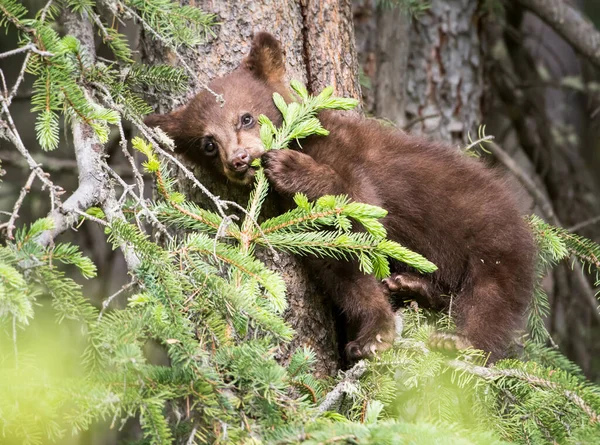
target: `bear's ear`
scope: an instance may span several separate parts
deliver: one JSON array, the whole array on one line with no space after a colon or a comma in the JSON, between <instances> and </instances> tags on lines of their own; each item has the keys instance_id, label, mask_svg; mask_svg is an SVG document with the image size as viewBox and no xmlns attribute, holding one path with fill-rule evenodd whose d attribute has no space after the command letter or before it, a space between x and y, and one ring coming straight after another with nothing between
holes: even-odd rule
<instances>
[{"instance_id":1,"label":"bear's ear","mask_svg":"<svg viewBox=\"0 0 600 445\"><path fill-rule=\"evenodd\" d=\"M145 117L144 122L148 127L159 127L165 132L172 138L176 138L180 136L182 131L181 126L181 110L176 110L172 112L167 114L152 114Z\"/></svg>"},{"instance_id":2,"label":"bear's ear","mask_svg":"<svg viewBox=\"0 0 600 445\"><path fill-rule=\"evenodd\" d=\"M242 67L251 71L256 77L269 82L278 82L282 81L285 74L285 67L283 57L283 52L279 41L271 34L264 32L260 32L254 35L249 55L242 61Z\"/></svg>"}]
</instances>

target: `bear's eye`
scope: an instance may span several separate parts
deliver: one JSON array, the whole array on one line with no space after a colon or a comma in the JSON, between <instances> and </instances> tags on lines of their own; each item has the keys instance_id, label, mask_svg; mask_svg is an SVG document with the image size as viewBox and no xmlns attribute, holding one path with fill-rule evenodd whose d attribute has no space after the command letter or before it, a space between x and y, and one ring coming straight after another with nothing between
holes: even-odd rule
<instances>
[{"instance_id":1,"label":"bear's eye","mask_svg":"<svg viewBox=\"0 0 600 445\"><path fill-rule=\"evenodd\" d=\"M254 123L254 119L253 116L248 113L242 115L240 120L241 122L242 127L247 128L248 128L252 127Z\"/></svg>"},{"instance_id":2,"label":"bear's eye","mask_svg":"<svg viewBox=\"0 0 600 445\"><path fill-rule=\"evenodd\" d=\"M205 140L203 145L203 149L206 155L211 156L215 155L217 152L217 145L213 139L209 138Z\"/></svg>"}]
</instances>

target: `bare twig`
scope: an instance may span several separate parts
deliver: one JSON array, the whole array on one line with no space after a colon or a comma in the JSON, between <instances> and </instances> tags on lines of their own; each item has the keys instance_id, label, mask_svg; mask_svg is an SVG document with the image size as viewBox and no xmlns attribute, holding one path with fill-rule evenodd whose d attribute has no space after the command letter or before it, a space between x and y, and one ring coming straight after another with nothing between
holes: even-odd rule
<instances>
[{"instance_id":1,"label":"bare twig","mask_svg":"<svg viewBox=\"0 0 600 445\"><path fill-rule=\"evenodd\" d=\"M568 231L573 232L589 226L595 224L600 223L600 215L598 215L594 217L580 222L572 226L567 229Z\"/></svg>"},{"instance_id":2,"label":"bare twig","mask_svg":"<svg viewBox=\"0 0 600 445\"><path fill-rule=\"evenodd\" d=\"M472 148L485 142L489 143L490 142L494 139L494 137L490 135L488 135L480 138L472 142L462 150L467 151L468 151Z\"/></svg>"},{"instance_id":3,"label":"bare twig","mask_svg":"<svg viewBox=\"0 0 600 445\"><path fill-rule=\"evenodd\" d=\"M549 200L548 199L535 183L522 169L499 145L492 141L487 141L486 147L496 158L500 162L515 176L531 196L540 209L545 218L553 225L560 225L557 217Z\"/></svg>"},{"instance_id":4,"label":"bare twig","mask_svg":"<svg viewBox=\"0 0 600 445\"><path fill-rule=\"evenodd\" d=\"M3 72L0 68L0 79L2 82L3 95L4 97L8 97L8 90L5 77Z\"/></svg>"},{"instance_id":5,"label":"bare twig","mask_svg":"<svg viewBox=\"0 0 600 445\"><path fill-rule=\"evenodd\" d=\"M16 80L10 93L6 99L7 105L11 105L12 100L16 95L21 84L24 79L26 70L29 60L31 56L31 52L28 52L26 55L18 75Z\"/></svg>"},{"instance_id":6,"label":"bare twig","mask_svg":"<svg viewBox=\"0 0 600 445\"><path fill-rule=\"evenodd\" d=\"M22 47L12 50L7 51L3 53L0 53L0 59L8 57L25 52L32 52L41 56L50 57L54 55L54 54L46 51L42 51L37 48L34 44L30 43Z\"/></svg>"},{"instance_id":7,"label":"bare twig","mask_svg":"<svg viewBox=\"0 0 600 445\"><path fill-rule=\"evenodd\" d=\"M143 177L136 165L135 159L128 150L127 139L125 136L122 124L119 121L118 126L120 138L120 145L122 153L128 161L130 165L138 187L139 196L142 200L144 197L144 182ZM112 97L109 90L104 85L97 83L93 83L94 87L100 89L104 95L106 105L123 115L124 113L122 107L118 106Z\"/></svg>"},{"instance_id":8,"label":"bare twig","mask_svg":"<svg viewBox=\"0 0 600 445\"><path fill-rule=\"evenodd\" d=\"M415 125L426 120L434 118L440 117L440 113L436 113L434 114L430 114L417 117L407 123L403 128L404 131L408 131Z\"/></svg>"},{"instance_id":9,"label":"bare twig","mask_svg":"<svg viewBox=\"0 0 600 445\"><path fill-rule=\"evenodd\" d=\"M40 20L45 23L46 17L51 7L54 2L54 0L48 0L45 6L44 7L41 11Z\"/></svg>"},{"instance_id":10,"label":"bare twig","mask_svg":"<svg viewBox=\"0 0 600 445\"><path fill-rule=\"evenodd\" d=\"M49 172L53 172L76 173L77 169L77 164L76 160L68 158L60 158L52 157L42 154L36 154L36 162L43 166ZM29 170L29 166L26 160L17 152L5 150L0 150L0 161L2 161L3 165L11 165ZM133 175L127 165L118 164L110 166L119 176L127 178Z\"/></svg>"},{"instance_id":11,"label":"bare twig","mask_svg":"<svg viewBox=\"0 0 600 445\"><path fill-rule=\"evenodd\" d=\"M33 158L25 146L17 130L12 117L8 108L8 101L4 96L0 96L0 102L2 102L2 110L4 113L8 127L3 130L0 129L0 137L4 137L12 142L19 152L25 159L29 167L36 175L45 187L48 188L50 195L52 209L58 200L59 202L59 197L64 191L61 187L54 185L49 176Z\"/></svg>"},{"instance_id":12,"label":"bare twig","mask_svg":"<svg viewBox=\"0 0 600 445\"><path fill-rule=\"evenodd\" d=\"M102 306L102 308L98 316L98 320L99 322L102 318L104 313L114 299L122 293L130 288L135 284L135 280L133 280L128 283L124 285L116 292L103 301Z\"/></svg>"},{"instance_id":13,"label":"bare twig","mask_svg":"<svg viewBox=\"0 0 600 445\"><path fill-rule=\"evenodd\" d=\"M8 107L14 98L17 94L19 87L25 78L25 72L28 64L31 57L31 53L35 51L43 56L51 56L52 54L48 52L39 50L37 47L33 46L33 49L28 50L18 75L16 80L9 94L4 96ZM46 17L54 0L49 0L44 7L40 16L40 20L45 23Z\"/></svg>"},{"instance_id":14,"label":"bare twig","mask_svg":"<svg viewBox=\"0 0 600 445\"><path fill-rule=\"evenodd\" d=\"M197 427L195 426L194 426L187 441L186 445L193 445L195 442L195 436L197 431Z\"/></svg>"},{"instance_id":15,"label":"bare twig","mask_svg":"<svg viewBox=\"0 0 600 445\"><path fill-rule=\"evenodd\" d=\"M133 192L132 186L128 184L111 168L107 164L103 167L118 181L125 191L125 193L132 197L138 205L142 208L144 216L149 219L153 226L154 226L170 240L171 240L172 242L173 238L164 225L156 218L155 214L151 210L146 204L144 199Z\"/></svg>"},{"instance_id":16,"label":"bare twig","mask_svg":"<svg viewBox=\"0 0 600 445\"><path fill-rule=\"evenodd\" d=\"M13 234L14 224L19 215L19 211L23 203L24 199L30 190L33 182L36 176L36 173L32 171L29 176L25 184L21 189L19 196L13 207L13 211L12 212L9 220L7 223L0 225L0 229L6 229L7 237L9 239L14 239Z\"/></svg>"},{"instance_id":17,"label":"bare twig","mask_svg":"<svg viewBox=\"0 0 600 445\"><path fill-rule=\"evenodd\" d=\"M518 165L503 149L494 142L488 141L486 148L517 178L532 197L540 209L545 219L553 225L561 227L563 226L554 212L552 205L543 193L534 182ZM594 291L584 277L578 270L574 270L575 285L579 288L579 294L583 301L589 306L596 321L600 322L600 315L597 309L598 303L594 295ZM579 260L574 259L574 269L581 269Z\"/></svg>"}]
</instances>

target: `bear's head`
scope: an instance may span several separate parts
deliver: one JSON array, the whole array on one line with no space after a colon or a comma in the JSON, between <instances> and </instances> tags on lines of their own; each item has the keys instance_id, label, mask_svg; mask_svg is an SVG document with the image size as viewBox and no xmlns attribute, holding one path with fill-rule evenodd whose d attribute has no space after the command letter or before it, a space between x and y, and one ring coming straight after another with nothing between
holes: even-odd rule
<instances>
[{"instance_id":1,"label":"bear's head","mask_svg":"<svg viewBox=\"0 0 600 445\"><path fill-rule=\"evenodd\" d=\"M199 93L186 105L170 113L161 115L155 114L147 116L144 123L151 127L158 126L174 140L178 151L196 164L208 164L234 182L245 184L251 183L255 173L250 163L264 153L264 148L260 140L258 118L263 113L276 125L280 125L282 118L272 99L273 93L277 92L288 99L289 96L284 81L285 70L282 50L278 41L270 34L262 32L256 34L253 39L250 52L238 68L228 75L213 80L209 85L210 89L224 98L224 104L217 100L214 94L206 90Z\"/></svg>"}]
</instances>

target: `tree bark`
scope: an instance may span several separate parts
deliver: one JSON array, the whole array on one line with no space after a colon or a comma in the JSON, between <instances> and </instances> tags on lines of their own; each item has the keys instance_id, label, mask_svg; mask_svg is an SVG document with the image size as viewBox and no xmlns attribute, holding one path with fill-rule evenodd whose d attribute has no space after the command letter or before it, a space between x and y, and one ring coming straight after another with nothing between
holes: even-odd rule
<instances>
[{"instance_id":1,"label":"tree bark","mask_svg":"<svg viewBox=\"0 0 600 445\"><path fill-rule=\"evenodd\" d=\"M357 45L362 50L359 55L364 73L369 78L371 87L366 96L368 111L412 132L423 133L435 138L458 144L466 142L468 133L475 134L481 121L481 102L483 95L482 61L481 56L482 46L478 31L479 15L476 2L468 0L432 0L427 10L415 17L410 17L398 7L385 8L370 0L354 1Z\"/></svg>"},{"instance_id":2,"label":"tree bark","mask_svg":"<svg viewBox=\"0 0 600 445\"><path fill-rule=\"evenodd\" d=\"M269 31L279 38L284 48L288 80L296 79L306 84L310 92L318 92L328 85L334 86L338 95L359 97L360 93L350 0L334 0L319 1L307 0L282 2L277 0L268 0L260 3L247 0L228 2L204 0L194 2L199 8L216 14L221 25L214 29L216 36L196 50L181 51L185 60L198 75L201 83L234 70L249 50L253 32ZM318 374L331 376L338 369L339 357L333 308L310 279L299 258L280 254L276 262L268 252L258 253L268 266L282 274L286 282L289 307L285 318L296 330L296 338L282 354L283 361L291 351L304 344L309 345L316 351ZM196 175L215 195L236 201L244 206L247 201L247 190L227 186L222 178L197 166L190 166ZM148 36L142 36L143 55L147 62L177 62L173 54ZM180 174L178 178L180 189L195 201L207 205L211 203ZM157 97L156 104L160 112L168 111L187 99ZM265 211L273 213L273 202L268 202ZM198 92L191 91L188 97Z\"/></svg>"}]
</instances>

